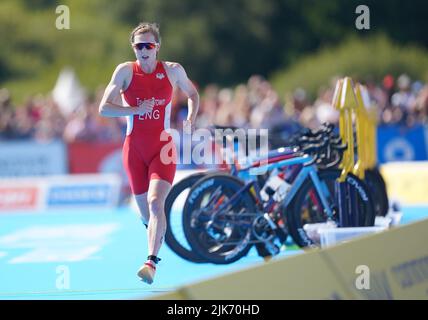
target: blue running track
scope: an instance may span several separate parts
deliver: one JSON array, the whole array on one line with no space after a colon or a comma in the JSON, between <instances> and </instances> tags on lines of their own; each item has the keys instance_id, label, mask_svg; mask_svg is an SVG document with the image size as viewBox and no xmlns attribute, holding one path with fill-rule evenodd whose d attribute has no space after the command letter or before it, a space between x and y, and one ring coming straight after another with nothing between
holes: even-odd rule
<instances>
[{"instance_id":1,"label":"blue running track","mask_svg":"<svg viewBox=\"0 0 428 320\"><path fill-rule=\"evenodd\" d=\"M253 251L246 257L231 265L194 264L177 257L165 244L159 255L162 259L159 265L154 284L150 286L140 281L135 273L147 257L146 232L137 216L131 208L124 207L116 210L84 210L51 212L0 214L0 299L132 299L146 297L173 290L179 286L263 262ZM424 207L404 207L402 224L428 217L428 206ZM300 250L290 249L282 252L279 256L299 254Z\"/></svg>"}]
</instances>

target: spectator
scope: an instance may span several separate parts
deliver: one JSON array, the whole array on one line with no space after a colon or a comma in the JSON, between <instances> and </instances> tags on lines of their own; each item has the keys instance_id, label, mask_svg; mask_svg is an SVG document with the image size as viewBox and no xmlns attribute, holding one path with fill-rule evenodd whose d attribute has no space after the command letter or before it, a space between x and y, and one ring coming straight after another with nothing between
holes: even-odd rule
<instances>
[{"instance_id":1,"label":"spectator","mask_svg":"<svg viewBox=\"0 0 428 320\"><path fill-rule=\"evenodd\" d=\"M315 130L323 122L338 122L338 112L331 106L334 84L327 88L320 88L317 96L312 104L306 91L302 88L298 88L290 95L285 96L285 104L279 100L279 95L268 81L259 75L252 75L246 83L238 85L234 88L220 88L215 85L208 85L202 93L197 128L206 128L213 124L227 125L245 128L266 128L275 131L275 135L286 137L302 125ZM34 139L38 141L49 141L55 139L62 139L67 142L79 141L92 142L121 142L125 133L126 118L107 119L99 117L97 107L103 87L95 91L92 99L87 99L73 114L63 115L51 96L44 97L40 95L30 98L22 106L12 107L10 92L6 89L0 89L0 140L25 139ZM418 123L428 123L428 85L418 82L412 82L409 76L403 74L395 81L392 75L386 75L379 84L369 78L366 84L371 101L378 106L380 124L397 124L412 126ZM186 98L179 92L175 92L171 113L171 126L180 130L186 115ZM283 130L289 132L284 135Z\"/></svg>"}]
</instances>

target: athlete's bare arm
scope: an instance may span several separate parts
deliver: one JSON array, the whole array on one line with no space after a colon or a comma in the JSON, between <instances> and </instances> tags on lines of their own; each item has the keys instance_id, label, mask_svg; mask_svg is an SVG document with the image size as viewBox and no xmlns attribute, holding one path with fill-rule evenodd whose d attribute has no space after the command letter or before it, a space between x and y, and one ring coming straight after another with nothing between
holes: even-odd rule
<instances>
[{"instance_id":1,"label":"athlete's bare arm","mask_svg":"<svg viewBox=\"0 0 428 320\"><path fill-rule=\"evenodd\" d=\"M195 87L188 77L183 67L178 63L166 62L168 73L173 79L174 85L179 87L188 97L188 111L187 120L191 121L192 125L194 125L196 117L199 107L199 95Z\"/></svg>"},{"instance_id":2,"label":"athlete's bare arm","mask_svg":"<svg viewBox=\"0 0 428 320\"><path fill-rule=\"evenodd\" d=\"M154 104L154 100L146 100L138 106L132 108L115 103L117 100L118 102L122 91L126 90L130 83L132 78L132 66L127 63L123 63L118 65L113 74L112 78L105 91L99 106L99 114L106 117L118 117L149 113L153 108Z\"/></svg>"}]
</instances>

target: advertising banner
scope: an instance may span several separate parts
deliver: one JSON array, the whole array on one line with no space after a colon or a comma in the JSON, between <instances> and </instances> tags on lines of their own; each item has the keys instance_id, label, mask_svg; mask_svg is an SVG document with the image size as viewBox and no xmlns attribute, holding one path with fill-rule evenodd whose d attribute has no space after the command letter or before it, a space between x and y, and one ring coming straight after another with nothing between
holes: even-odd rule
<instances>
[{"instance_id":1,"label":"advertising banner","mask_svg":"<svg viewBox=\"0 0 428 320\"><path fill-rule=\"evenodd\" d=\"M94 208L110 208L118 206L121 194L121 179L119 175L115 174L89 174L85 175L67 175L43 177L23 178L8 178L0 179L0 213L18 212L39 212L44 210L59 209Z\"/></svg>"},{"instance_id":2,"label":"advertising banner","mask_svg":"<svg viewBox=\"0 0 428 320\"><path fill-rule=\"evenodd\" d=\"M405 161L426 160L428 159L426 135L427 128L422 125L417 125L410 128L396 125L392 125L390 126L382 126L378 128L377 135L378 157L379 164L380 163L395 161Z\"/></svg>"},{"instance_id":3,"label":"advertising banner","mask_svg":"<svg viewBox=\"0 0 428 320\"><path fill-rule=\"evenodd\" d=\"M67 173L68 169L66 150L65 144L60 141L56 141L48 143L40 143L32 141L15 141L13 142L0 142L0 177L12 177L35 176L55 175Z\"/></svg>"}]
</instances>

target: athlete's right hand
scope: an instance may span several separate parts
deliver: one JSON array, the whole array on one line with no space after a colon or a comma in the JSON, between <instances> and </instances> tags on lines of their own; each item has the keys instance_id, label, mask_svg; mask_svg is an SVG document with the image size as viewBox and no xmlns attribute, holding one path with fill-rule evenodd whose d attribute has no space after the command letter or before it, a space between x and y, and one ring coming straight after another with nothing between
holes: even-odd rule
<instances>
[{"instance_id":1,"label":"athlete's right hand","mask_svg":"<svg viewBox=\"0 0 428 320\"><path fill-rule=\"evenodd\" d=\"M153 110L155 102L154 98L150 99L147 99L142 102L136 107L134 108L135 114L136 115L142 115L151 113Z\"/></svg>"}]
</instances>

